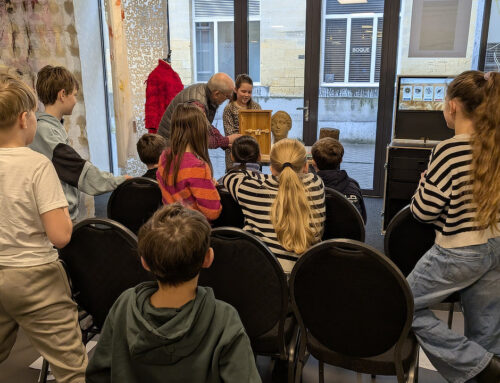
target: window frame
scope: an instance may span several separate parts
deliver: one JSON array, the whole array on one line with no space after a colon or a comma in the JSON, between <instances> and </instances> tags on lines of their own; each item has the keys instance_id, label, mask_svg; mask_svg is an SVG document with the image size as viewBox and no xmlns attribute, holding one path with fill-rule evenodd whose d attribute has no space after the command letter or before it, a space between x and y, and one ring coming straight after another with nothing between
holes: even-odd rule
<instances>
[{"instance_id":1,"label":"window frame","mask_svg":"<svg viewBox=\"0 0 500 383\"><path fill-rule=\"evenodd\" d=\"M192 25L192 29L194 37L192 45L192 50L191 55L193 59L193 74L192 72L193 83L206 82L198 79L197 56L196 24L205 22L209 23L213 23L214 38L213 41L214 73L220 72L219 71L218 48L219 38L218 34L219 22L233 22L233 26L235 23L234 16L230 16L196 17L194 10L195 5L193 0L192 4L193 10L193 16L191 17ZM248 16L248 23L255 21L261 22L260 14L258 15ZM261 82L254 82L254 86L259 86ZM260 39L259 41L259 50L260 48ZM259 68L259 75L260 73L260 66ZM259 35L260 37L260 30Z\"/></svg>"},{"instance_id":2,"label":"window frame","mask_svg":"<svg viewBox=\"0 0 500 383\"><path fill-rule=\"evenodd\" d=\"M375 82L376 51L377 45L378 23L379 19L384 17L384 13L376 13L372 12L345 14L336 14L326 15L326 1L323 1L322 9L321 32L321 46L320 79L320 87L378 87L380 82ZM351 31L352 19L357 18L371 18L373 27L372 32L372 41L370 69L370 82L355 82L345 81L349 79L349 72L351 52ZM337 82L329 83L324 81L325 46L326 21L330 19L347 19L346 32L346 53L344 65L344 82Z\"/></svg>"}]
</instances>

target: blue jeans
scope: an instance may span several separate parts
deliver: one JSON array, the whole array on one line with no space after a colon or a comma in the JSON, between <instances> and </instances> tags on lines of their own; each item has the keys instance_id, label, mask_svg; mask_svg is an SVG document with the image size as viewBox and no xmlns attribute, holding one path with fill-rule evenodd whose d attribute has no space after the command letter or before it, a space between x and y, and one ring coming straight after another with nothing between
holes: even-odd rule
<instances>
[{"instance_id":1,"label":"blue jeans","mask_svg":"<svg viewBox=\"0 0 500 383\"><path fill-rule=\"evenodd\" d=\"M489 240L486 244L451 249L447 249L435 245L421 258L407 279L413 294L415 303L414 317L412 326L420 345L441 375L449 382L462 383L472 379L487 366L494 354L500 355L500 237ZM441 302L455 291L460 291L461 299L465 321L465 336L459 335L448 329L447 324L438 319L428 307Z\"/></svg>"}]
</instances>

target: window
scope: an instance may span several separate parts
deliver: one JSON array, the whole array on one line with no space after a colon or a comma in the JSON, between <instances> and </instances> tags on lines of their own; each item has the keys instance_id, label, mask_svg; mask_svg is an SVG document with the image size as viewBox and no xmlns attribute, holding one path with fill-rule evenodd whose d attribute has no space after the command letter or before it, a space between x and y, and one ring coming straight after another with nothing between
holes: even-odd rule
<instances>
[{"instance_id":1,"label":"window","mask_svg":"<svg viewBox=\"0 0 500 383\"><path fill-rule=\"evenodd\" d=\"M484 71L500 71L500 4L497 0L491 4L491 12L489 26L487 45L486 51L485 64Z\"/></svg>"},{"instance_id":2,"label":"window","mask_svg":"<svg viewBox=\"0 0 500 383\"><path fill-rule=\"evenodd\" d=\"M196 59L195 70L195 81L200 82L207 81L214 72L225 72L234 78L234 5L233 0L221 0L216 2L205 0L194 0L194 21L195 39L194 50ZM249 7L249 74L255 83L260 81L260 0L249 0Z\"/></svg>"},{"instance_id":3,"label":"window","mask_svg":"<svg viewBox=\"0 0 500 383\"><path fill-rule=\"evenodd\" d=\"M382 39L383 11L384 0L373 0L360 4L342 4L336 0L327 0L325 4L323 36L322 41L323 57L322 64L322 79L323 85L343 85L378 84L380 77L380 70Z\"/></svg>"}]
</instances>

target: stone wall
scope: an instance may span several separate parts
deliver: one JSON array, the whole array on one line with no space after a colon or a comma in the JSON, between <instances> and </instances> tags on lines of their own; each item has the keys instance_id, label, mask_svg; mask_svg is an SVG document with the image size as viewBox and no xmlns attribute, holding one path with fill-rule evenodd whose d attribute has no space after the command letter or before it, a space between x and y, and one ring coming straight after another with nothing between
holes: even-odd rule
<instances>
[{"instance_id":1,"label":"stone wall","mask_svg":"<svg viewBox=\"0 0 500 383\"><path fill-rule=\"evenodd\" d=\"M37 72L45 65L64 66L72 72L81 84L82 80L79 46L75 24L73 0L41 0L35 1L17 0L0 1L0 64L14 67L23 72L25 81L34 87ZM78 101L71 116L65 116L64 126L68 133L71 146L84 158L89 159L89 149L86 131L86 122L84 98L82 86L77 96ZM93 198L86 198L81 202L80 217L93 215Z\"/></svg>"}]
</instances>

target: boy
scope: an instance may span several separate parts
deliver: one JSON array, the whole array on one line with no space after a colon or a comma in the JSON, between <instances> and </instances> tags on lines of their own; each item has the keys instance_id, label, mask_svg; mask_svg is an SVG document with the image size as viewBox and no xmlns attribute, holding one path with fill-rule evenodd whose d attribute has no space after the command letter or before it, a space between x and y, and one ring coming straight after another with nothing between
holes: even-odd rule
<instances>
[{"instance_id":1,"label":"boy","mask_svg":"<svg viewBox=\"0 0 500 383\"><path fill-rule=\"evenodd\" d=\"M63 267L58 260L58 252L53 246L60 248L65 246L71 238L72 226L68 211L68 206L54 167L46 157L26 147L33 139L37 126L35 114L37 103L35 92L15 76L0 71L0 363L7 358L15 342L18 328L22 328L36 350L46 358L58 383L75 382L83 383L87 357L79 329L77 308L70 296L70 290Z\"/></svg>"},{"instance_id":2,"label":"boy","mask_svg":"<svg viewBox=\"0 0 500 383\"><path fill-rule=\"evenodd\" d=\"M76 96L79 89L78 83L73 74L63 67L53 67L49 65L42 68L38 73L36 88L40 101L45 105L45 112L37 112L37 122L38 126L36 134L30 148L44 155L52 161L61 182L69 207L70 216L73 221L77 220L80 191L93 196L112 191L128 177L124 176L115 177L110 173L101 171L89 162L83 159L69 144L69 139L62 120L64 115L71 115L77 101Z\"/></svg>"},{"instance_id":3,"label":"boy","mask_svg":"<svg viewBox=\"0 0 500 383\"><path fill-rule=\"evenodd\" d=\"M213 289L197 286L200 269L210 267L214 257L213 251L210 247L210 225L202 214L176 203L162 207L140 230L138 237L138 250L144 268L152 272L159 282L146 282L126 291L120 296L111 309L104 325L93 357L89 364L86 374L87 383L113 382L207 382L261 382L247 335L235 309L228 304L214 299Z\"/></svg>"},{"instance_id":4,"label":"boy","mask_svg":"<svg viewBox=\"0 0 500 383\"><path fill-rule=\"evenodd\" d=\"M344 148L338 140L330 137L326 137L317 141L311 148L312 159L312 164L317 173L322 179L325 186L338 191L346 196L354 205L361 214L365 223L367 218L365 206L359 185L356 181L348 176L346 170L340 170L340 166L344 152Z\"/></svg>"},{"instance_id":5,"label":"boy","mask_svg":"<svg viewBox=\"0 0 500 383\"><path fill-rule=\"evenodd\" d=\"M167 146L167 142L164 137L156 134L151 134L147 133L140 138L137 143L137 150L140 160L146 165L148 170L142 177L150 178L156 180L156 174L158 167L159 158L161 154L166 147Z\"/></svg>"}]
</instances>

